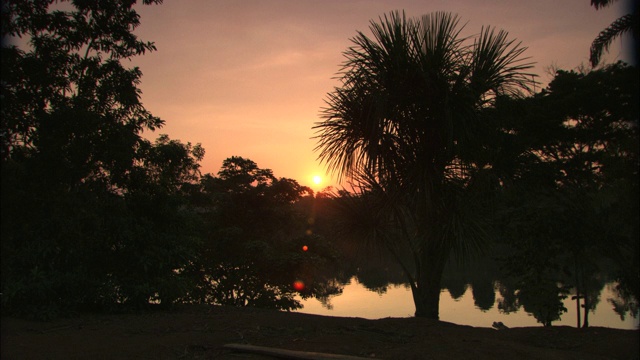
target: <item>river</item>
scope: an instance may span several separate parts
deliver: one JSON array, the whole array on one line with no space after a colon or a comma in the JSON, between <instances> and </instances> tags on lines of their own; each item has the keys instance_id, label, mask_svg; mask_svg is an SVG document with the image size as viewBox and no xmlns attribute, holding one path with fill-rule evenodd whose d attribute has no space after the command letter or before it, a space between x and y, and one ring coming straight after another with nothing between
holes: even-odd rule
<instances>
[{"instance_id":1,"label":"river","mask_svg":"<svg viewBox=\"0 0 640 360\"><path fill-rule=\"evenodd\" d=\"M372 291L359 282L357 276L353 276L348 283L344 286L342 294L331 297L327 307L315 298L301 300L303 308L296 311L303 313L332 316L349 317L357 317L369 319L375 319L389 317L412 317L415 310L410 288L403 285L389 285L383 293ZM478 327L490 327L495 322L501 322L509 327L541 326L532 315L521 308L517 311L507 314L503 313L498 309L497 304L500 298L500 293L496 291L496 300L491 308L485 311L478 308L474 303L471 286L469 286L461 297L454 299L447 290L442 290L440 300L440 320L457 324ZM613 309L613 305L607 300L614 298L613 283L609 283L601 290L600 301L597 305L594 312L589 314L589 325L623 329L637 329L639 325L639 317L634 318L628 312L623 320ZM561 316L561 320L553 322L553 326L576 326L577 320L575 301L569 296L563 302L568 311Z\"/></svg>"}]
</instances>

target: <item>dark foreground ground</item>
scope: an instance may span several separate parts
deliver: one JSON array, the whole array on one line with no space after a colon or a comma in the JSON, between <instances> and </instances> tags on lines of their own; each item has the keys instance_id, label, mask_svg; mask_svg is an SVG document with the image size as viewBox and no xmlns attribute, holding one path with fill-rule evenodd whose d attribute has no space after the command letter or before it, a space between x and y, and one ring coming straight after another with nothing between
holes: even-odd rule
<instances>
[{"instance_id":1,"label":"dark foreground ground","mask_svg":"<svg viewBox=\"0 0 640 360\"><path fill-rule=\"evenodd\" d=\"M533 327L498 330L456 325L449 323L413 318L389 318L377 320L330 317L245 308L189 305L168 313L152 313L140 315L86 315L49 322L36 322L3 317L1 321L2 332L1 359L275 359L271 357L234 352L223 348L224 343L248 344L298 350L356 356L381 359L639 359L639 330L622 330L596 327L582 330L568 327Z\"/></svg>"}]
</instances>

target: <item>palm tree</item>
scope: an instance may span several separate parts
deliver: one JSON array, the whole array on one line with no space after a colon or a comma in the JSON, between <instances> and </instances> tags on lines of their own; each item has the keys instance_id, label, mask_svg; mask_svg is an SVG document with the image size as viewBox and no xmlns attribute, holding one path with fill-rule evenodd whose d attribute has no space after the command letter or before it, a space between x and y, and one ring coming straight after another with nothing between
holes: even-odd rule
<instances>
[{"instance_id":1,"label":"palm tree","mask_svg":"<svg viewBox=\"0 0 640 360\"><path fill-rule=\"evenodd\" d=\"M375 240L399 260L412 289L417 316L438 319L440 283L444 267L452 251L462 259L470 250L477 249L485 233L483 224L474 217L472 208L481 175L488 172L490 165L477 154L484 144L478 134L484 128L480 111L492 106L498 96L519 95L532 84L533 75L522 72L532 67L520 57L525 49L507 37L507 33L486 26L474 37L462 37L458 17L449 13L437 12L415 19L407 19L404 13L393 12L371 23L372 39L360 32L353 40L354 45L344 53L346 60L340 73L342 86L329 93L322 121L313 126L317 132L319 159L332 172L356 184L356 194L342 202L348 209L367 231L371 240ZM401 250L408 249L411 261L402 261ZM367 202L356 207L356 198ZM372 217L362 216L364 211Z\"/></svg>"},{"instance_id":2,"label":"palm tree","mask_svg":"<svg viewBox=\"0 0 640 360\"><path fill-rule=\"evenodd\" d=\"M616 38L631 30L635 41L637 42L639 31L639 25L638 21L639 17L639 8L636 3L632 12L617 19L606 28L599 33L592 43L590 50L590 62L593 67L597 66L600 61L603 51L608 51L610 45L613 41ZM615 0L591 0L591 5L598 9L611 5ZM636 42L634 51L637 61L637 44Z\"/></svg>"}]
</instances>

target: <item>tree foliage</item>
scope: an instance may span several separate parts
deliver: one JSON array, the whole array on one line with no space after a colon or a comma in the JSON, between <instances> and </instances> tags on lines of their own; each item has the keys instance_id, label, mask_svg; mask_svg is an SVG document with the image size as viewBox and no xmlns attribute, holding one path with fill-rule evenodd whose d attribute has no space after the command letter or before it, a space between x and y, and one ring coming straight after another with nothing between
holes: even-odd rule
<instances>
[{"instance_id":1,"label":"tree foliage","mask_svg":"<svg viewBox=\"0 0 640 360\"><path fill-rule=\"evenodd\" d=\"M441 274L452 250L462 259L470 249L475 249L484 235L482 222L472 217L472 205L477 203L481 188L489 182L482 180L490 165L478 156L484 147L491 147L481 135L486 124L480 116L480 110L493 106L497 97L505 95L517 96L531 84L533 76L525 72L532 66L521 57L525 49L509 38L507 32L484 26L475 38L461 38L458 16L446 13L432 13L416 19L407 19L404 14L394 12L371 24L372 39L361 32L352 40L354 45L344 53L346 59L341 72L341 86L328 95L323 121L317 124L319 158L333 171L350 178L365 192L362 201L373 200L368 212L373 217L382 236L369 237L387 242L385 249L392 250L402 243L413 253L412 264L403 264L413 291L417 316L437 318ZM387 223L393 229L381 229Z\"/></svg>"},{"instance_id":2,"label":"tree foliage","mask_svg":"<svg viewBox=\"0 0 640 360\"><path fill-rule=\"evenodd\" d=\"M186 291L190 281L179 273L194 255L199 241L194 218L186 204L186 197L191 184L199 178L199 162L204 154L203 148L161 136L154 144L141 137L142 131L159 128L164 122L151 115L141 103L139 85L141 73L138 68L125 68L124 61L156 49L151 43L138 40L132 31L139 25L139 16L133 8L135 1L75 1L70 3L49 1L5 1L2 10L2 84L0 136L2 140L2 312L44 317L85 309L114 309L122 306L143 307L152 302L170 305Z\"/></svg>"},{"instance_id":3,"label":"tree foliage","mask_svg":"<svg viewBox=\"0 0 640 360\"><path fill-rule=\"evenodd\" d=\"M151 114L141 105L139 85L141 73L137 67L126 69L121 62L155 49L154 43L139 41L132 32L139 24L139 16L132 7L136 1L120 2L101 1L89 2L72 2L73 10L65 11L52 6L54 1L34 2L8 1L3 4L2 23L2 37L13 38L2 49L2 140L2 159L13 157L22 152L73 151L74 147L85 149L84 160L93 166L84 171L84 177L103 176L105 171L111 172L115 181L124 176L122 168L132 161L129 149L135 148L140 140L139 133L144 129L156 129L164 122ZM29 43L26 49L10 44L17 41ZM86 158L95 153L101 154L104 158Z\"/></svg>"},{"instance_id":4,"label":"tree foliage","mask_svg":"<svg viewBox=\"0 0 640 360\"><path fill-rule=\"evenodd\" d=\"M198 288L190 296L192 301L237 306L272 307L287 310L299 308L300 304L294 297L299 293L304 297L315 295L325 296L339 290L327 282L323 275L317 272L319 265L334 258L335 254L322 242L322 238L309 232L306 227L309 210L293 206L304 196L312 196L312 190L298 184L295 180L275 177L270 169L260 169L253 161L240 157L232 157L225 160L217 176L205 175L201 183L204 200L201 213L205 224L204 246L198 260L190 270L199 279ZM305 290L293 288L294 281L304 281ZM303 251L305 245L311 250Z\"/></svg>"},{"instance_id":5,"label":"tree foliage","mask_svg":"<svg viewBox=\"0 0 640 360\"><path fill-rule=\"evenodd\" d=\"M640 218L637 201L638 191L638 95L637 68L617 63L586 73L571 71L559 71L545 90L531 98L515 101L503 99L494 116L510 126L509 132L514 135L509 138L511 152L502 153L508 158L499 162L514 175L505 188L501 213L505 215L502 230L516 254L509 268L523 274L530 270L540 275L553 268L548 278L576 287L576 296L585 303L584 326L588 325L588 312L598 300L593 294L599 291L590 287L605 257L614 262L619 273L620 286L627 288L627 293L634 292L637 300L638 266L638 229Z\"/></svg>"}]
</instances>

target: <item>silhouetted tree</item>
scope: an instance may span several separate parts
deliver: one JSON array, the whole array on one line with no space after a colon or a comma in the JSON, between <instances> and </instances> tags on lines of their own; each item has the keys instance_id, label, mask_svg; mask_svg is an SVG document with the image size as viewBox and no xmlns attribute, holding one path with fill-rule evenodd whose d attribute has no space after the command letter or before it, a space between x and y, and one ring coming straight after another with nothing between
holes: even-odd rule
<instances>
[{"instance_id":1,"label":"silhouetted tree","mask_svg":"<svg viewBox=\"0 0 640 360\"><path fill-rule=\"evenodd\" d=\"M517 291L516 285L508 278L501 278L497 285L497 288L501 296L501 297L497 302L497 307L499 312L502 313L509 314L513 312L517 312L521 306L518 300Z\"/></svg>"},{"instance_id":2,"label":"silhouetted tree","mask_svg":"<svg viewBox=\"0 0 640 360\"><path fill-rule=\"evenodd\" d=\"M638 186L638 93L637 69L620 62L588 73L559 71L547 89L531 98L515 101L501 99L496 109L505 115L495 114L494 118L502 118L511 133L516 134L498 146L512 150L497 156L507 158L498 162L502 169L513 174L504 188L507 201L502 207L508 213L505 226L507 241L528 260L537 258L539 253L557 266L562 265L567 276L563 281L576 287L576 300L584 301L585 321L597 290L590 288L602 257L608 257L618 264L621 283L632 288L638 283L638 226L640 219L637 202ZM548 245L535 247L526 244L533 240ZM513 263L513 267L522 268L526 263ZM559 273L557 279L564 277Z\"/></svg>"},{"instance_id":3,"label":"silhouetted tree","mask_svg":"<svg viewBox=\"0 0 640 360\"><path fill-rule=\"evenodd\" d=\"M360 32L353 40L354 45L345 52L346 61L340 74L342 85L329 95L323 115L325 120L317 124L319 157L329 169L353 180L355 188L367 205L348 207L365 213L354 214L354 224L369 230L367 237L393 254L403 247L411 252L410 262L402 264L412 289L417 316L438 319L441 276L451 250L462 258L469 250L477 248L484 235L483 222L478 219L472 205L479 202L475 197L486 182L478 181L490 166L475 157L484 139L476 137L483 124L479 116L480 109L492 106L496 95L516 95L531 83L532 76L523 72L532 66L521 62L522 46L507 38L506 32L484 27L470 45L460 36L459 17L446 13L436 13L409 20L402 14L394 12L371 24L372 39ZM347 199L352 203L357 197Z\"/></svg>"},{"instance_id":4,"label":"silhouetted tree","mask_svg":"<svg viewBox=\"0 0 640 360\"><path fill-rule=\"evenodd\" d=\"M504 206L515 210L510 212L508 220L504 223L503 234L512 250L502 259L506 277L502 291L506 296L504 301L498 306L504 311L523 306L526 311L532 313L537 320L545 326L551 326L552 322L559 320L562 313L567 311L562 302L568 292L562 272L562 265L569 260L559 239L564 224L559 216L565 210L555 204L554 197L538 189L513 191ZM517 293L517 302L512 300Z\"/></svg>"},{"instance_id":5,"label":"silhouetted tree","mask_svg":"<svg viewBox=\"0 0 640 360\"><path fill-rule=\"evenodd\" d=\"M518 295L519 303L525 310L533 315L539 323L546 327L551 326L553 321L560 320L561 314L567 311L562 302L567 296L565 295L567 292L566 288L561 287L552 279L543 279L539 278L533 281L523 284Z\"/></svg>"},{"instance_id":6,"label":"silhouetted tree","mask_svg":"<svg viewBox=\"0 0 640 360\"><path fill-rule=\"evenodd\" d=\"M638 316L639 311L638 302L633 300L635 299L630 294L620 293L625 290L618 287L613 289L617 297L606 299L613 306L613 310L620 316L620 319L624 321L625 317L629 314L634 318Z\"/></svg>"},{"instance_id":7,"label":"silhouetted tree","mask_svg":"<svg viewBox=\"0 0 640 360\"><path fill-rule=\"evenodd\" d=\"M294 204L303 197L311 195L313 190L298 184L295 180L275 177L270 169L261 169L251 160L235 156L225 160L217 176L207 174L202 179L201 185L208 202L202 206L202 216L205 223L204 246L198 259L189 270L191 275L199 279L197 288L187 296L188 301L240 306L268 307L289 310L299 308L300 304L294 297L299 293L304 298L314 295L324 297L342 290L319 272L319 266L333 258L332 250L323 243L321 236L307 233L307 214ZM302 291L291 286L297 280L302 280L306 286ZM308 246L308 251L301 250L304 245Z\"/></svg>"},{"instance_id":8,"label":"silhouetted tree","mask_svg":"<svg viewBox=\"0 0 640 360\"><path fill-rule=\"evenodd\" d=\"M593 67L598 65L603 52L608 50L612 42L617 38L630 31L633 37L634 43L634 52L635 60L638 61L638 43L640 32L640 26L639 21L640 19L639 8L636 1L631 1L631 13L624 15L617 19L606 28L599 33L592 43L590 50L590 62ZM615 0L591 0L591 5L598 9L611 5Z\"/></svg>"},{"instance_id":9,"label":"silhouetted tree","mask_svg":"<svg viewBox=\"0 0 640 360\"><path fill-rule=\"evenodd\" d=\"M99 307L148 306L151 301L170 306L190 285L180 272L195 254L198 242L196 221L186 202L187 189L199 178L199 162L204 154L199 145L193 146L161 136L154 144L142 138L141 131L158 129L164 122L149 113L140 102L140 69L124 67L127 60L156 49L152 43L139 40L133 32L141 20L133 7L137 1L76 1L61 4L51 1L2 1L2 19L0 126L2 173L2 311L40 317L54 316L60 312ZM144 0L145 5L162 1Z\"/></svg>"}]
</instances>

